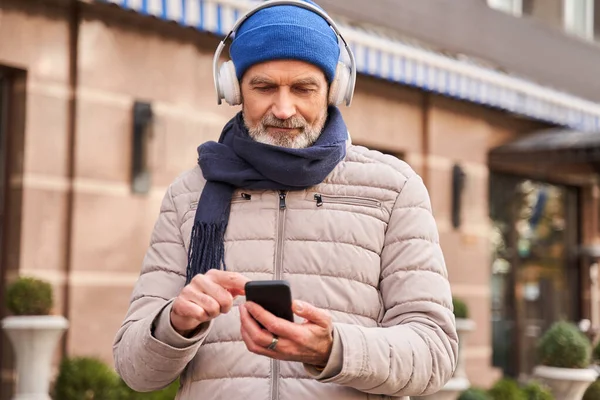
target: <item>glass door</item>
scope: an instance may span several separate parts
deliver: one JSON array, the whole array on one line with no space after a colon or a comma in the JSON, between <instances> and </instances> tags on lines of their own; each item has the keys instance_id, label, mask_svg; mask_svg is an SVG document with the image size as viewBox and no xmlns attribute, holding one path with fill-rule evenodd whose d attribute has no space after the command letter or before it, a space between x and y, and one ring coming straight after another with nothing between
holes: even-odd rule
<instances>
[{"instance_id":1,"label":"glass door","mask_svg":"<svg viewBox=\"0 0 600 400\"><path fill-rule=\"evenodd\" d=\"M492 244L492 305L493 357L494 365L503 369L506 375L516 377L529 375L536 364L536 343L540 336L555 321L563 319L575 321L579 318L578 288L579 284L578 263L574 250L577 246L579 228L577 210L577 190L569 187L534 181L509 175L492 174L490 178L490 213L493 227Z\"/></svg>"}]
</instances>

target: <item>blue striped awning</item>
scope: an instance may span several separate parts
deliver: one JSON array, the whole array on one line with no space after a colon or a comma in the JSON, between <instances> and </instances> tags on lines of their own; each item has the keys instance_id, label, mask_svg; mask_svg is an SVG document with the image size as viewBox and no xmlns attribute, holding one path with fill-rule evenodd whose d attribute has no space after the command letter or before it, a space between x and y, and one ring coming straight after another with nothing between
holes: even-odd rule
<instances>
[{"instance_id":1,"label":"blue striped awning","mask_svg":"<svg viewBox=\"0 0 600 400\"><path fill-rule=\"evenodd\" d=\"M399 40L383 36L379 33L340 23L339 27L355 54L358 72L390 81L451 97L582 131L600 131L600 105L532 82L487 68L407 44ZM115 4L139 13L175 22L182 25L224 36L233 26L236 20L255 4L256 0L98 0Z\"/></svg>"}]
</instances>

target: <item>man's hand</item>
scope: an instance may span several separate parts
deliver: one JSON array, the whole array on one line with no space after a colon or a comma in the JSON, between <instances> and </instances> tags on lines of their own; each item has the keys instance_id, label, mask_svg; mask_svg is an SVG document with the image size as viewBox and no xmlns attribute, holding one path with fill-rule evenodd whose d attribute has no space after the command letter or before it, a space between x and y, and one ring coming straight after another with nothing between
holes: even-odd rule
<instances>
[{"instance_id":1,"label":"man's hand","mask_svg":"<svg viewBox=\"0 0 600 400\"><path fill-rule=\"evenodd\" d=\"M184 287L173 303L170 315L171 324L176 331L186 338L203 323L211 320L222 314L228 313L232 307L234 298L245 293L244 286L249 279L238 273L211 269L206 274L195 276L189 284Z\"/></svg>"},{"instance_id":2,"label":"man's hand","mask_svg":"<svg viewBox=\"0 0 600 400\"><path fill-rule=\"evenodd\" d=\"M301 362L323 368L327 363L331 352L333 341L333 327L330 315L325 311L304 302L294 301L293 306L294 313L306 320L301 324L296 324L276 317L257 304L250 302L240 305L241 327L242 337L249 351L261 355L280 360ZM269 349L274 337L278 337L278 343L273 350ZM257 321L266 328L262 330Z\"/></svg>"}]
</instances>

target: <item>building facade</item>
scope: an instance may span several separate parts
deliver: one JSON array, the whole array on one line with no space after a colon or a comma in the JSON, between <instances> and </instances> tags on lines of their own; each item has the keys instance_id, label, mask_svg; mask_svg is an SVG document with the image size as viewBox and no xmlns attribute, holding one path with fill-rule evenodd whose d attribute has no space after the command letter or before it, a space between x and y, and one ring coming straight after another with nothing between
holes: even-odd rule
<instances>
[{"instance_id":1,"label":"building facade","mask_svg":"<svg viewBox=\"0 0 600 400\"><path fill-rule=\"evenodd\" d=\"M213 82L213 54L221 38L254 2L232 0L130 1L4 0L0 5L0 112L1 220L1 288L20 274L49 280L55 287L55 313L68 317L71 326L56 356L91 355L112 363L112 340L124 316L163 196L172 179L196 164L196 147L206 140L216 140L223 126L239 109L216 103ZM584 97L508 74L484 63L449 54L409 40L404 34L381 25L377 28L339 9L342 32L355 53L359 77L352 107L342 109L354 142L405 159L424 179L431 196L454 295L465 300L477 325L464 350L471 383L486 387L503 374L518 376L529 372L532 365L532 341L555 318L591 318L591 288L587 273L590 262L584 256L571 256L572 250L595 243L598 222L585 216L597 214L597 188L593 169L586 163L552 169L528 164L529 158L514 163L505 147L537 131L559 127L567 133L600 131L600 106ZM10 397L13 359L9 343L3 338L0 354L2 361L2 399ZM552 298L554 307L542 307Z\"/></svg>"}]
</instances>

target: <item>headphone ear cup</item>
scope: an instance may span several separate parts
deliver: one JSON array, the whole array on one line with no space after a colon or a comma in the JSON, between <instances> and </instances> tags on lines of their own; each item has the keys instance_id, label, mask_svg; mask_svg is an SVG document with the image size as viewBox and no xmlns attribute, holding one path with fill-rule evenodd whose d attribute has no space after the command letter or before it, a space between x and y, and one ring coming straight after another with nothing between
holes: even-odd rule
<instances>
[{"instance_id":1,"label":"headphone ear cup","mask_svg":"<svg viewBox=\"0 0 600 400\"><path fill-rule=\"evenodd\" d=\"M241 92L238 79L237 78L235 67L231 60L222 64L219 73L219 82L223 98L229 105L233 106L241 104Z\"/></svg>"},{"instance_id":2,"label":"headphone ear cup","mask_svg":"<svg viewBox=\"0 0 600 400\"><path fill-rule=\"evenodd\" d=\"M343 103L346 99L348 90L348 86L350 81L350 71L348 67L342 62L338 62L336 69L336 73L332 83L331 83L329 91L329 98L328 100L330 105L337 106Z\"/></svg>"}]
</instances>

